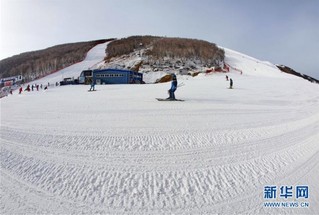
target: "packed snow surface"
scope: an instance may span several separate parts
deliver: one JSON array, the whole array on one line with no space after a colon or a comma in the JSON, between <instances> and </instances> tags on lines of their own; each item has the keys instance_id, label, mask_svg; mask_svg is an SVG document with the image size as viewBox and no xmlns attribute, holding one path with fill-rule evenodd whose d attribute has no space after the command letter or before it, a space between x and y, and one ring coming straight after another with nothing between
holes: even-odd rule
<instances>
[{"instance_id":1,"label":"packed snow surface","mask_svg":"<svg viewBox=\"0 0 319 215\"><path fill-rule=\"evenodd\" d=\"M271 64L226 49L226 62L234 68L227 75L234 80L234 89L228 89L229 83L225 78L225 74L203 74L193 78L177 76L179 82L185 84L176 91L176 97L187 101L183 102L158 102L155 98L165 98L170 84L120 85L98 85L96 92L88 92L89 86L81 85L50 87L45 91L24 92L20 95L15 94L1 99L1 153L0 214L7 214L123 214L152 214L162 213L191 214L220 213L224 214L241 213L256 214L260 213L281 214L319 213L319 86L301 79L282 73ZM294 196L286 199L278 197L271 200L264 199L265 186L282 186L295 186L304 185L309 186L309 197L298 199ZM72 76L104 59L98 54L106 48L104 43L88 52L88 56L97 55L89 66L88 59L61 72L38 81L42 83L59 81L57 76ZM275 208L264 207L264 203L270 201L285 202L308 202L310 207L300 208L285 207Z\"/></svg>"}]
</instances>

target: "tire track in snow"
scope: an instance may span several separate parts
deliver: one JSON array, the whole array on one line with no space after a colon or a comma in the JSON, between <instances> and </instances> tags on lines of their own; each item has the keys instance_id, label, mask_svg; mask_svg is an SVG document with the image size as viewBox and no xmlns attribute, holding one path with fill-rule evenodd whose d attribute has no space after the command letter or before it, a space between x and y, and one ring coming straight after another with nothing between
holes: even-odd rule
<instances>
[{"instance_id":1,"label":"tire track in snow","mask_svg":"<svg viewBox=\"0 0 319 215\"><path fill-rule=\"evenodd\" d=\"M300 142L292 147L285 148L281 151L276 151L270 154L250 160L229 164L229 160L224 162L228 165L216 166L211 165L205 168L189 169L187 166L180 170L169 170L157 171L151 170L139 172L132 169L124 171L116 167L111 169L112 163L105 167L101 166L99 167L82 164L52 162L46 157L39 158L31 154L27 153L28 156L23 155L23 149L21 154L9 151L4 147L1 149L2 167L23 180L50 193L79 202L89 202L102 210L108 208L116 210L123 208L130 210L134 208L167 209L183 207L199 208L203 205L207 205L212 204L217 205L227 200L240 195L243 191L247 192L247 187L257 186L264 181L278 179L278 174L284 176L287 172L286 168L290 166L293 170L295 165L292 165L300 159L314 151L318 151L318 147L314 140L318 138L318 135L305 141ZM251 185L247 184L246 179L250 179ZM236 189L227 190L235 185ZM48 183L52 187L45 187ZM98 205L106 205L104 208ZM217 192L219 195L212 195ZM140 197L144 201L139 201Z\"/></svg>"},{"instance_id":2,"label":"tire track in snow","mask_svg":"<svg viewBox=\"0 0 319 215\"><path fill-rule=\"evenodd\" d=\"M277 185L282 184L297 185L304 182L301 178L309 178L312 172L318 173L319 169L319 151L318 151L310 157L305 157L299 166L294 166L295 169L286 174L279 175L280 177L272 179L266 183L261 185L245 195L217 205L207 205L197 210L191 209L188 211L196 213L215 213L217 212L222 213L230 208L235 207L238 213L259 214L279 213L284 214L296 214L296 208L282 208L284 209L276 208L271 209L269 208L264 208L262 204L264 203L263 194L264 185L275 184ZM300 209L298 209L298 213L315 214L316 212L315 207ZM311 204L317 205L316 199L310 199ZM312 189L316 189L316 187L312 187ZM246 206L249 205L249 208Z\"/></svg>"},{"instance_id":3,"label":"tire track in snow","mask_svg":"<svg viewBox=\"0 0 319 215\"><path fill-rule=\"evenodd\" d=\"M21 213L21 209L23 209L23 212L29 214L51 214L50 206L55 208L55 213L73 213L78 210L77 214L82 212L85 205L70 201L52 193L47 192L33 184L28 183L22 180L19 180L11 174L3 169L0 170L1 176L1 190L0 203L7 202L6 200L10 199L12 204L15 204L9 206L5 205L1 206L0 214L17 214Z\"/></svg>"},{"instance_id":4,"label":"tire track in snow","mask_svg":"<svg viewBox=\"0 0 319 215\"><path fill-rule=\"evenodd\" d=\"M319 116L317 115L305 119L273 126L269 126L243 129L221 130L207 129L196 132L190 132L186 134L170 134L135 136L93 136L95 135L86 136L52 135L31 133L20 131L7 127L1 127L1 138L8 141L23 142L28 145L32 145L55 148L62 148L66 150L103 151L117 150L132 151L157 150L171 150L202 147L215 145L238 144L249 141L256 141L289 132L296 131L305 127L309 124L314 124L319 123L318 120Z\"/></svg>"},{"instance_id":5,"label":"tire track in snow","mask_svg":"<svg viewBox=\"0 0 319 215\"><path fill-rule=\"evenodd\" d=\"M282 135L253 142L247 142L247 143L222 146L207 146L200 148L180 149L164 151L135 151L131 152L123 151L99 151L91 150L87 151L77 150L66 150L59 148L42 147L22 144L11 141L3 140L3 147L7 148L12 151L31 155L40 159L44 157L52 162L60 163L61 160L84 165L100 165L104 166L107 163L117 167L129 168L140 169L166 169L168 168L177 169L181 166L186 166L189 168L198 168L202 166L217 165L221 165L227 162L231 163L244 161L280 150L291 147L305 139L315 132L310 126L298 131L303 135L295 137L293 132L287 133ZM155 163L157 167L153 167Z\"/></svg>"},{"instance_id":6,"label":"tire track in snow","mask_svg":"<svg viewBox=\"0 0 319 215\"><path fill-rule=\"evenodd\" d=\"M306 169L311 172L316 166L313 157L318 157L318 117L314 117L283 124L256 128L232 130L202 130L184 135L155 136L155 140L150 136L84 136L48 135L24 132L6 127L1 127L1 173L2 177L1 188L5 194L0 198L5 201L11 198L15 199L19 208L31 213L45 213L48 205L62 212L78 213L122 213L126 211L147 213L179 211L179 207L184 209L179 212L191 211L196 212L221 212L230 207L237 207L238 211L245 212L249 210L262 211L259 206L258 196L250 194L260 192L263 185L284 180L288 177L295 181L307 172L298 170ZM13 207L2 205L0 212L14 211ZM143 145L152 140L156 143L153 147L145 149ZM248 203L238 206L239 201ZM36 202L42 202L39 207ZM250 208L245 207L252 204Z\"/></svg>"},{"instance_id":7,"label":"tire track in snow","mask_svg":"<svg viewBox=\"0 0 319 215\"><path fill-rule=\"evenodd\" d=\"M12 146L17 145L16 150L20 148L30 149L29 153L35 156L39 153L53 158L56 157L56 163L63 157L71 162L84 163L91 163L97 165L106 163L114 163L115 166L125 166L128 162L131 167L143 161L144 168L157 164L156 168L169 167L173 167L178 168L179 164L188 165L189 168L197 168L199 159L203 165L223 163L224 156L230 162L236 162L244 159L250 159L270 151L286 147L290 144L297 142L317 132L316 126L318 122L315 116L314 118L298 121L293 124L285 124L281 127L275 126L271 126L247 130L245 129L228 131L204 132L194 132L183 135L153 136L125 137L106 137L84 136L49 135L37 134L32 134L14 130L6 127L2 129L1 136L2 142ZM118 141L117 145L133 145L137 143L145 144L149 142L154 142L165 149L155 147L146 150L142 147L132 147L138 149L132 150L122 150L115 146ZM297 131L300 135L293 135ZM197 166L192 165L194 162ZM177 161L175 157L179 158ZM123 158L127 159L125 162Z\"/></svg>"},{"instance_id":8,"label":"tire track in snow","mask_svg":"<svg viewBox=\"0 0 319 215\"><path fill-rule=\"evenodd\" d=\"M234 197L239 198L243 192L248 192L249 189L253 189L261 184L266 183L287 175L287 167L290 167L290 171L295 169L295 164L301 158L313 151L313 142L310 143L311 150L302 152L295 149L272 154L262 158L256 159L247 163L235 164L228 164L224 166L193 170L168 171L158 172L154 171L138 172L134 171L130 172L117 170L109 170L101 168L96 168L84 166L80 167L69 165L59 165L45 161L41 164L39 160L18 155L1 152L1 157L11 161L11 165L5 166L6 163L2 163L2 168L14 171L13 178L17 176L23 180L49 193L78 202L84 202L92 204L96 207L100 205L105 205L104 209L109 207L115 209L124 207L129 210L133 207L143 209L144 207L151 208L164 209L192 207L199 208L203 205L212 204L217 205Z\"/></svg>"}]
</instances>

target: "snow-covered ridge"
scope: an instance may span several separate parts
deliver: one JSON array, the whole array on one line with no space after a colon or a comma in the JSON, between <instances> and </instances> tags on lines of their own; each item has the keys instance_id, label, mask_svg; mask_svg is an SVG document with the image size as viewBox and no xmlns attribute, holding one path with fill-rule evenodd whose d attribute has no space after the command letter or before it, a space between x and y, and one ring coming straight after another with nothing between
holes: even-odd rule
<instances>
[{"instance_id":1,"label":"snow-covered ridge","mask_svg":"<svg viewBox=\"0 0 319 215\"><path fill-rule=\"evenodd\" d=\"M237 71L242 71L243 74L263 77L284 78L297 78L286 74L281 72L277 67L277 66L267 61L262 61L252 57L233 50L226 48L224 48L225 52L225 61L226 63L231 65L232 67L237 69Z\"/></svg>"},{"instance_id":2,"label":"snow-covered ridge","mask_svg":"<svg viewBox=\"0 0 319 215\"><path fill-rule=\"evenodd\" d=\"M101 69L106 68L119 68L130 69L141 63L142 64L139 68L139 72L144 73L145 83L154 83L158 79L163 76L167 74L174 73L178 75L186 75L191 74L195 72L200 72L205 73L206 71L212 69L206 67L198 62L191 59L187 61L182 65L178 64L182 61L178 59L172 59L168 57L166 59L167 64L159 68L153 66L147 63L148 59L147 55L142 54L147 50L141 49L133 52L128 55L124 55L119 57L113 58L107 62L103 62L99 63L97 67ZM283 73L273 64L266 61L262 61L244 54L225 48L219 47L225 49L225 63L230 66L230 73L236 73L240 72L245 75L253 75L263 77L292 78L294 78Z\"/></svg>"},{"instance_id":3,"label":"snow-covered ridge","mask_svg":"<svg viewBox=\"0 0 319 215\"><path fill-rule=\"evenodd\" d=\"M65 78L71 77L75 78L79 77L81 71L88 69L119 68L131 69L138 64L142 63L138 71L144 73L144 81L147 83L154 83L154 82L167 74L174 73L182 76L196 72L201 72L205 73L205 71L211 69L199 64L192 60L187 61L183 66L178 64L179 60L167 58L167 65L162 69L155 68L150 65L145 63L147 60L147 56L142 54L147 50L142 49L135 51L128 55L124 55L116 58L112 58L112 60L107 62L104 61L106 47L109 42L95 46L89 51L84 61L75 64L43 78L31 83L42 83L44 84L48 82L53 83L59 82ZM248 75L264 77L291 78L295 78L294 76L288 75L282 72L273 64L269 62L259 60L244 54L237 52L227 48L219 47L225 49L225 63L230 66L230 73L241 73L244 75ZM183 77L184 80L187 77Z\"/></svg>"}]
</instances>

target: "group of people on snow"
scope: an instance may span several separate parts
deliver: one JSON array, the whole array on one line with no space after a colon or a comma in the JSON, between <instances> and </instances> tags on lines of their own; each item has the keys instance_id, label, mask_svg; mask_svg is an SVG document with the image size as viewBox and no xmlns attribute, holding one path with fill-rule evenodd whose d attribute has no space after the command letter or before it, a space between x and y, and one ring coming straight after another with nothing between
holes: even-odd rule
<instances>
[{"instance_id":1,"label":"group of people on snow","mask_svg":"<svg viewBox=\"0 0 319 215\"><path fill-rule=\"evenodd\" d=\"M168 91L169 97L166 99L171 100L176 100L175 95L175 91L177 90L178 84L177 79L175 74L173 74L175 73L171 74L171 87ZM233 82L232 78L229 78L226 74L226 81L230 81L230 84L229 89L232 89L233 87Z\"/></svg>"},{"instance_id":2,"label":"group of people on snow","mask_svg":"<svg viewBox=\"0 0 319 215\"><path fill-rule=\"evenodd\" d=\"M34 91L35 87L38 92L40 87L40 89L43 89L43 85L42 84L40 85L36 84L32 84L30 88L30 84L28 85L27 86L24 91L29 91L27 92ZM44 86L44 90L47 90L49 85L51 84L49 82L48 85ZM19 94L23 93L22 92L22 86L20 86L19 90ZM57 84L56 86L58 86Z\"/></svg>"},{"instance_id":3,"label":"group of people on snow","mask_svg":"<svg viewBox=\"0 0 319 215\"><path fill-rule=\"evenodd\" d=\"M36 88L36 91L40 91L38 90L41 89L47 90L48 88L49 85L50 87L50 83L46 84L48 85L39 84L41 85L37 84L31 84L33 85L28 84L24 90L25 91L29 92L31 91L35 91ZM23 90L23 88L21 84L18 91L19 94L22 94ZM55 85L55 86L59 86L58 81ZM12 92L11 90L11 94L13 94Z\"/></svg>"},{"instance_id":4,"label":"group of people on snow","mask_svg":"<svg viewBox=\"0 0 319 215\"><path fill-rule=\"evenodd\" d=\"M166 99L169 100L176 100L175 93L176 89L177 91L178 84L176 75L174 74L175 73L171 74L171 86L169 90L168 91L169 97ZM33 92L35 87L39 92L39 86L42 90L43 86L42 84L40 85L35 84L33 85L27 85L27 86L24 91L26 91L30 92L32 90ZM90 87L89 91L95 91L95 84L94 80L91 80L90 83ZM230 85L229 88L232 89L233 87L233 80L226 75L226 81L230 81ZM20 86L19 90L19 94L21 94L23 90L22 86ZM50 83L44 87L44 90L47 90L50 85ZM58 86L58 83L56 83L56 86ZM12 92L11 93L12 95Z\"/></svg>"}]
</instances>

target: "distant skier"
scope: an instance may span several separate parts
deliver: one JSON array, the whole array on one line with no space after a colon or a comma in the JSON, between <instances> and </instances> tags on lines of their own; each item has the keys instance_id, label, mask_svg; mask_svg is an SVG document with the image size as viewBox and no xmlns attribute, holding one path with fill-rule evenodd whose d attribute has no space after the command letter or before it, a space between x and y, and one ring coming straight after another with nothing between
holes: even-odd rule
<instances>
[{"instance_id":1,"label":"distant skier","mask_svg":"<svg viewBox=\"0 0 319 215\"><path fill-rule=\"evenodd\" d=\"M230 87L228 88L232 89L233 85L233 81L230 77Z\"/></svg>"},{"instance_id":2,"label":"distant skier","mask_svg":"<svg viewBox=\"0 0 319 215\"><path fill-rule=\"evenodd\" d=\"M21 85L19 89L19 94L21 94L23 89Z\"/></svg>"},{"instance_id":3,"label":"distant skier","mask_svg":"<svg viewBox=\"0 0 319 215\"><path fill-rule=\"evenodd\" d=\"M30 92L30 85L27 85L27 88L24 90Z\"/></svg>"},{"instance_id":4,"label":"distant skier","mask_svg":"<svg viewBox=\"0 0 319 215\"><path fill-rule=\"evenodd\" d=\"M226 77L226 81L228 81L229 80L227 74Z\"/></svg>"},{"instance_id":5,"label":"distant skier","mask_svg":"<svg viewBox=\"0 0 319 215\"><path fill-rule=\"evenodd\" d=\"M168 91L169 95L168 99L170 100L174 100L176 99L175 96L174 92L176 91L178 82L177 81L176 75L174 74L171 75L172 79L171 83L171 87Z\"/></svg>"},{"instance_id":6,"label":"distant skier","mask_svg":"<svg viewBox=\"0 0 319 215\"><path fill-rule=\"evenodd\" d=\"M90 91L95 91L95 83L93 79L91 81L91 86L89 90Z\"/></svg>"}]
</instances>

